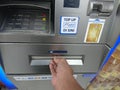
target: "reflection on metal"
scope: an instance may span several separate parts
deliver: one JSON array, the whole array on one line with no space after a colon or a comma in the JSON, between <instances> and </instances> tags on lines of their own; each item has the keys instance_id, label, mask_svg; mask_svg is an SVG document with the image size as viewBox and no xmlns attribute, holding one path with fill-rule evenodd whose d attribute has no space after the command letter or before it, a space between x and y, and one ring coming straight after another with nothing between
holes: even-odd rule
<instances>
[{"instance_id":1,"label":"reflection on metal","mask_svg":"<svg viewBox=\"0 0 120 90\"><path fill-rule=\"evenodd\" d=\"M116 15L119 16L120 16L120 4L119 4Z\"/></svg>"}]
</instances>

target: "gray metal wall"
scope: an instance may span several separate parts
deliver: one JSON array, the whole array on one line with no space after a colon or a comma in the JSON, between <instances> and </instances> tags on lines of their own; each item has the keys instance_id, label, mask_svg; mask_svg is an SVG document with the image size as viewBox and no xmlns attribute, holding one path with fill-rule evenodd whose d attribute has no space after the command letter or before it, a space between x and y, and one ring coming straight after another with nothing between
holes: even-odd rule
<instances>
[{"instance_id":1,"label":"gray metal wall","mask_svg":"<svg viewBox=\"0 0 120 90\"><path fill-rule=\"evenodd\" d=\"M113 46L115 42L118 37L119 34L120 36L120 1L117 3L116 4L115 8L118 10L114 11L115 15L115 18L114 16L112 26L108 34L108 36L107 43L112 47Z\"/></svg>"}]
</instances>

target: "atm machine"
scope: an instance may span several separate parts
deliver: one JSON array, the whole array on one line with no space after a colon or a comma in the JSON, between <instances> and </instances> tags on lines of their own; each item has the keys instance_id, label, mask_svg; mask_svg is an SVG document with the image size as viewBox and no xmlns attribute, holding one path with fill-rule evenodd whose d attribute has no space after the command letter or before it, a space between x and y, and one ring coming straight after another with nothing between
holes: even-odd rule
<instances>
[{"instance_id":1,"label":"atm machine","mask_svg":"<svg viewBox=\"0 0 120 90\"><path fill-rule=\"evenodd\" d=\"M0 65L2 74L0 74L0 82L6 87L0 89L5 90L9 89L16 90L53 90L51 83L51 76L50 71L48 65L50 61L54 55L59 55L65 58L74 71L74 76L76 80L77 80L85 90L91 80L96 74L107 53L113 45L115 41L120 33L119 26L120 20L120 0L1 0L0 3Z\"/></svg>"}]
</instances>

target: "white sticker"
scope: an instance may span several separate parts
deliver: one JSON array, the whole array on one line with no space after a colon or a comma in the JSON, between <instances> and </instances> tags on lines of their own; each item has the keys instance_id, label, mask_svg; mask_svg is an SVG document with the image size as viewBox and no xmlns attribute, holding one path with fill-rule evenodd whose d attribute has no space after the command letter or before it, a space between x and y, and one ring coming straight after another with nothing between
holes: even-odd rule
<instances>
[{"instance_id":1,"label":"white sticker","mask_svg":"<svg viewBox=\"0 0 120 90\"><path fill-rule=\"evenodd\" d=\"M40 80L51 80L52 78L52 76L50 75L43 75L39 76L14 76L13 78L17 81L27 81ZM77 79L77 75L73 75L75 79Z\"/></svg>"},{"instance_id":2,"label":"white sticker","mask_svg":"<svg viewBox=\"0 0 120 90\"><path fill-rule=\"evenodd\" d=\"M52 76L50 75L44 75L42 76L14 76L13 78L17 81L27 81L40 80L51 80Z\"/></svg>"},{"instance_id":3,"label":"white sticker","mask_svg":"<svg viewBox=\"0 0 120 90\"><path fill-rule=\"evenodd\" d=\"M61 19L61 25L60 34L72 34L70 35L75 34L77 33L77 31L78 24L79 18L77 17L66 17L62 16Z\"/></svg>"},{"instance_id":4,"label":"white sticker","mask_svg":"<svg viewBox=\"0 0 120 90\"><path fill-rule=\"evenodd\" d=\"M105 19L89 19L88 26L87 27L87 31L85 37L84 42L89 43L99 43L100 39L103 29L105 21Z\"/></svg>"}]
</instances>

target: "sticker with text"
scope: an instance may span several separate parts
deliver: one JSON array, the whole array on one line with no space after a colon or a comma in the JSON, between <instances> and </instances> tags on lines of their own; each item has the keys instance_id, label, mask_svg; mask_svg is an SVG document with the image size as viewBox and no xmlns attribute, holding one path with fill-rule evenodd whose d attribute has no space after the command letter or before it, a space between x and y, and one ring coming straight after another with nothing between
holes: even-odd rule
<instances>
[{"instance_id":1,"label":"sticker with text","mask_svg":"<svg viewBox=\"0 0 120 90\"><path fill-rule=\"evenodd\" d=\"M61 17L61 25L60 34L72 34L70 35L75 34L77 33L78 25L79 18L77 17Z\"/></svg>"},{"instance_id":2,"label":"sticker with text","mask_svg":"<svg viewBox=\"0 0 120 90\"><path fill-rule=\"evenodd\" d=\"M36 76L28 75L30 76L14 76L13 78L17 81L30 81L39 80L37 81L42 80L51 80L52 78L52 76L50 75L42 75L38 76L40 75ZM77 76L77 75L73 75L73 76L76 80Z\"/></svg>"}]
</instances>

